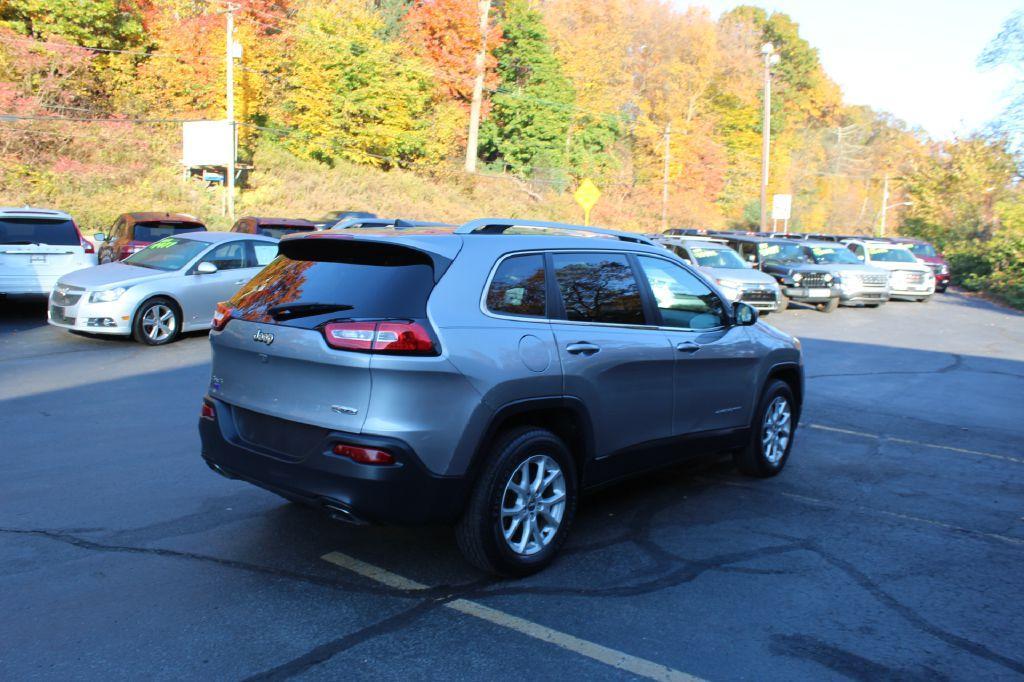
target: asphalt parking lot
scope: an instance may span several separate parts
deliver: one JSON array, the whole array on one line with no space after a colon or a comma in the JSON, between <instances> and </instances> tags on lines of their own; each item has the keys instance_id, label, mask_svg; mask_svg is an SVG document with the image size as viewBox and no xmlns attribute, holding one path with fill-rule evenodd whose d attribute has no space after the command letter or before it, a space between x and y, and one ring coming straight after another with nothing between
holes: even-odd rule
<instances>
[{"instance_id":1,"label":"asphalt parking lot","mask_svg":"<svg viewBox=\"0 0 1024 682\"><path fill-rule=\"evenodd\" d=\"M243 483L216 477L200 460L196 421L208 377L208 341L202 333L163 348L72 335L43 325L43 305L0 304L0 323L0 678L310 679L565 678L754 679L994 679L1024 677L1024 316L953 292L923 304L893 302L878 310L842 309L828 316L805 308L766 319L804 341L808 399L792 457L782 476L766 481L741 478L725 462L677 469L586 497L565 553L549 570L523 581L492 581L465 565L448 530L359 527L340 524Z\"/></svg>"}]
</instances>

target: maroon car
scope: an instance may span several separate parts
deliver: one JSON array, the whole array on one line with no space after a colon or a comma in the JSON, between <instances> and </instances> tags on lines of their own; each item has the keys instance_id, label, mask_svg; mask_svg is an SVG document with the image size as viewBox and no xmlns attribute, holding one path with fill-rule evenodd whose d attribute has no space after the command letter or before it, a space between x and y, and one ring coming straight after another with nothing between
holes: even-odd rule
<instances>
[{"instance_id":1,"label":"maroon car","mask_svg":"<svg viewBox=\"0 0 1024 682\"><path fill-rule=\"evenodd\" d=\"M905 245L917 258L931 267L934 273L936 281L936 291L943 294L950 284L950 270L948 262L941 253L939 253L931 243L921 240L910 238L892 238L892 242Z\"/></svg>"},{"instance_id":2,"label":"maroon car","mask_svg":"<svg viewBox=\"0 0 1024 682\"><path fill-rule=\"evenodd\" d=\"M274 218L270 217L242 217L231 228L232 232L251 234L257 234L280 239L283 235L299 232L310 232L316 230L316 223L303 219Z\"/></svg>"},{"instance_id":3,"label":"maroon car","mask_svg":"<svg viewBox=\"0 0 1024 682\"><path fill-rule=\"evenodd\" d=\"M97 233L95 237L98 247L98 262L102 264L122 260L152 243L166 237L188 232L206 231L206 227L199 219L187 214L160 212L135 212L120 215L112 226L107 234Z\"/></svg>"}]
</instances>

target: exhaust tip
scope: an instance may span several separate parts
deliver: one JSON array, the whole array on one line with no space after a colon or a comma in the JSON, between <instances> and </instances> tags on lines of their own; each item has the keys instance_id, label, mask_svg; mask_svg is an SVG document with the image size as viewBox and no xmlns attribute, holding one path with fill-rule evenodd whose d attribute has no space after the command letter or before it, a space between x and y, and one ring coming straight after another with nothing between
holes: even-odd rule
<instances>
[{"instance_id":1,"label":"exhaust tip","mask_svg":"<svg viewBox=\"0 0 1024 682\"><path fill-rule=\"evenodd\" d=\"M351 510L344 506L333 502L324 503L324 509L331 519L355 525L367 525L367 522L355 515Z\"/></svg>"}]
</instances>

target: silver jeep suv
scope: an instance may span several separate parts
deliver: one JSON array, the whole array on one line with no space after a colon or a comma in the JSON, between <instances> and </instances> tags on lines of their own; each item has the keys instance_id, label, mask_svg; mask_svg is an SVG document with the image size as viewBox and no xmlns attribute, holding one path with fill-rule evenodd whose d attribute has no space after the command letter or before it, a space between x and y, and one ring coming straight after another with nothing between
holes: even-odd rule
<instances>
[{"instance_id":1,"label":"silver jeep suv","mask_svg":"<svg viewBox=\"0 0 1024 682\"><path fill-rule=\"evenodd\" d=\"M726 302L702 274L640 235L534 221L482 219L452 229L342 230L290 235L281 240L279 256L217 311L212 334L212 375L199 420L203 457L213 469L351 522L454 523L463 554L479 568L504 575L522 576L547 566L567 537L581 491L694 456L730 452L743 473L765 477L780 472L789 455L804 393L799 341L757 320L757 312L747 304Z\"/></svg>"}]
</instances>

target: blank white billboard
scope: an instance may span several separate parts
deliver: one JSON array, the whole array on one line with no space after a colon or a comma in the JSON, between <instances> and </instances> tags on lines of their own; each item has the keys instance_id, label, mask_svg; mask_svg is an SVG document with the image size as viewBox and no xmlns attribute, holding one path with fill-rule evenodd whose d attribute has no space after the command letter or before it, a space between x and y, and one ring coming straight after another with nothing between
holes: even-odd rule
<instances>
[{"instance_id":1,"label":"blank white billboard","mask_svg":"<svg viewBox=\"0 0 1024 682\"><path fill-rule=\"evenodd\" d=\"M191 167L200 166L225 166L230 162L233 149L233 142L232 127L229 122L225 121L196 121L183 123L183 148L182 161L183 165Z\"/></svg>"}]
</instances>

